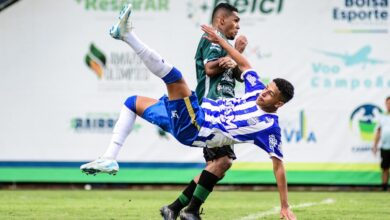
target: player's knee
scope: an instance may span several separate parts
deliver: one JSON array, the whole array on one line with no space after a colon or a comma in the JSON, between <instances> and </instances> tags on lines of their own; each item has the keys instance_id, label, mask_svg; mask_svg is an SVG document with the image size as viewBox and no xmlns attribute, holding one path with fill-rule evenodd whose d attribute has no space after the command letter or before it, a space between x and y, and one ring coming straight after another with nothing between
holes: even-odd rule
<instances>
[{"instance_id":1,"label":"player's knee","mask_svg":"<svg viewBox=\"0 0 390 220\"><path fill-rule=\"evenodd\" d=\"M232 159L228 158L230 157L225 156L225 157L220 158L217 160L217 164L218 166L222 171L226 171L231 168L232 164Z\"/></svg>"},{"instance_id":2,"label":"player's knee","mask_svg":"<svg viewBox=\"0 0 390 220\"><path fill-rule=\"evenodd\" d=\"M136 112L136 104L137 96L131 96L127 98L124 104L125 106L131 110L131 111Z\"/></svg>"},{"instance_id":3,"label":"player's knee","mask_svg":"<svg viewBox=\"0 0 390 220\"><path fill-rule=\"evenodd\" d=\"M166 76L162 78L165 83L167 84L171 84L176 82L182 79L183 78L181 73L177 68L173 67L168 73L167 75L166 73Z\"/></svg>"}]
</instances>

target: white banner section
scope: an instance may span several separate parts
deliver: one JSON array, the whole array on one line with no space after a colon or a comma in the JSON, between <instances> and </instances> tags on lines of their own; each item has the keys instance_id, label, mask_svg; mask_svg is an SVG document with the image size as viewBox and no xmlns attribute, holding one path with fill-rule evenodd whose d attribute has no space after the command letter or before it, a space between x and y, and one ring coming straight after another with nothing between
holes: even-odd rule
<instances>
[{"instance_id":1,"label":"white banner section","mask_svg":"<svg viewBox=\"0 0 390 220\"><path fill-rule=\"evenodd\" d=\"M40 0L26 1L19 2L0 12L0 101L0 160L57 161L85 161L95 159L105 151L110 140L112 129L122 105L128 96L140 95L158 98L165 93L165 87L161 80L152 75L125 43L112 39L108 33L110 27L115 23L124 1L90 0L64 0L58 1ZM294 0L243 0L228 1L239 9L241 18L240 34L247 35L249 43L245 54L266 82L277 77L286 78L296 86L296 97L279 111L283 140L283 149L286 161L295 162L370 163L378 160L370 152L377 117L384 109L384 100L390 93L390 64L389 7L386 1L333 0L329 1ZM212 8L221 1L185 0L134 0L133 24L139 37L181 70L193 90L196 84L194 56L198 42L202 34L199 24L210 23ZM127 139L118 159L122 161L143 162L203 162L202 149L192 148L180 145L172 136L163 133L140 118L132 134ZM253 162L269 161L268 156L253 144L235 145L238 161ZM243 85L238 83L237 95L242 93Z\"/></svg>"}]
</instances>

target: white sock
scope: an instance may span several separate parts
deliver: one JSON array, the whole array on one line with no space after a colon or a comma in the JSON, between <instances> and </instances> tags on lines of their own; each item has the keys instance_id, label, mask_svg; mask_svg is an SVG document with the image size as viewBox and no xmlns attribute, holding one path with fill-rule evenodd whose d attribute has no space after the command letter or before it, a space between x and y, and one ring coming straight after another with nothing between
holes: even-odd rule
<instances>
[{"instance_id":1,"label":"white sock","mask_svg":"<svg viewBox=\"0 0 390 220\"><path fill-rule=\"evenodd\" d=\"M148 69L155 75L161 78L165 77L172 69L173 68L172 64L165 62L161 56L158 53L151 49L140 40L133 31L128 33L127 33L123 40L131 46L132 48L140 58Z\"/></svg>"},{"instance_id":2,"label":"white sock","mask_svg":"<svg viewBox=\"0 0 390 220\"><path fill-rule=\"evenodd\" d=\"M123 106L120 113L119 118L115 125L113 130L113 134L108 148L105 153L104 152L103 158L107 158L116 159L119 152L125 141L127 137L130 133L132 129L135 122L136 116L137 115L126 106L124 104Z\"/></svg>"}]
</instances>

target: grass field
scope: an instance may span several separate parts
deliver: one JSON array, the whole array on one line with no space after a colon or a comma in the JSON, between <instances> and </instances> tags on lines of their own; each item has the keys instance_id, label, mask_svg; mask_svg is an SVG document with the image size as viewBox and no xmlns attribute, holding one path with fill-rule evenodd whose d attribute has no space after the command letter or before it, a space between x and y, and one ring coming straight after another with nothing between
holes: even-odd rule
<instances>
[{"instance_id":1,"label":"grass field","mask_svg":"<svg viewBox=\"0 0 390 220\"><path fill-rule=\"evenodd\" d=\"M171 190L52 190L0 190L0 219L131 219L161 219L158 211L160 207L174 200L180 192ZM299 219L355 219L365 219L369 220L376 219L390 219L390 193L374 192L290 192L289 199L295 213ZM202 218L206 220L214 220L219 219L224 220L235 219L240 220L263 219L279 219L275 207L279 205L278 192L250 191L214 191L204 205L204 214Z\"/></svg>"}]
</instances>

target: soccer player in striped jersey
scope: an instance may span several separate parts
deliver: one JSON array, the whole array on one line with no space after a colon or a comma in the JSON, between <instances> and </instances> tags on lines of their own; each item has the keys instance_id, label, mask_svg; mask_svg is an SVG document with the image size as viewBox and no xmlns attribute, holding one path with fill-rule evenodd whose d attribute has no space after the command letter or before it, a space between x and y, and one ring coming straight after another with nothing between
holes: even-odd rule
<instances>
[{"instance_id":1,"label":"soccer player in striped jersey","mask_svg":"<svg viewBox=\"0 0 390 220\"><path fill-rule=\"evenodd\" d=\"M104 165L110 164L110 158L115 158L128 135L131 131L137 115L171 133L178 141L187 146L204 147L215 147L225 145L243 143L253 143L268 153L272 159L274 172L280 196L281 207L280 216L287 219L296 219L289 207L287 193L287 183L284 166L282 161L283 155L281 149L281 135L276 111L293 97L294 91L292 84L283 79L275 79L266 86L262 83L256 71L252 70L251 66L247 59L220 37L213 28L203 25L202 30L207 34L206 38L210 41L220 45L235 61L242 72L242 77L245 84L245 95L240 98L232 98L213 101L204 97L202 106L200 106L195 93L191 91L182 76L181 72L163 59L160 55L150 48L139 39L133 31L130 19L131 5L128 5L121 13L119 22L111 28L110 33L113 38L126 42L135 52L152 73L163 80L166 85L168 96L164 96L159 100L141 96L131 96L126 100L114 129L112 139L108 148L101 161L97 160L79 167L85 173L95 173L100 170L96 168L100 163ZM180 213L180 219L200 219L199 208L210 192L210 181L204 181L205 185L197 186L193 196L196 200Z\"/></svg>"},{"instance_id":2,"label":"soccer player in striped jersey","mask_svg":"<svg viewBox=\"0 0 390 220\"><path fill-rule=\"evenodd\" d=\"M205 38L203 34L198 44L195 57L197 85L195 91L200 105L204 97L215 100L222 98L235 98L235 88L236 81L243 82L240 78L241 72L237 66L236 62L217 44L213 44ZM225 145L220 147L208 148L203 148L203 155L207 164L202 171L198 175L194 177L174 201L168 205L162 207L160 210L162 216L167 219L174 219L178 216L180 211L186 206L193 207L197 200L192 196L199 185L209 185L210 192L216 184L224 178L226 172L232 165L232 163L236 158L233 145ZM245 49L247 44L247 40L245 36L241 35L236 37L240 28L240 19L237 8L227 3L219 3L213 10L211 18L212 25L226 41L235 39L234 47L242 53ZM206 184L204 182L210 182Z\"/></svg>"}]
</instances>

